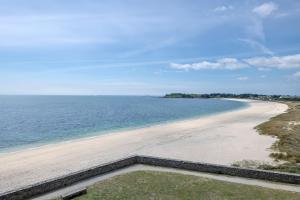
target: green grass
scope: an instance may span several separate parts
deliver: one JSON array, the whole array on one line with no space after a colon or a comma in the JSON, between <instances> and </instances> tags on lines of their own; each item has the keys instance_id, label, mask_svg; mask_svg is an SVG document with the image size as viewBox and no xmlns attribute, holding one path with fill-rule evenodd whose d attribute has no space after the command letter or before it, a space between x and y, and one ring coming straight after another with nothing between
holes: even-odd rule
<instances>
[{"instance_id":1,"label":"green grass","mask_svg":"<svg viewBox=\"0 0 300 200\"><path fill-rule=\"evenodd\" d=\"M296 193L278 190L268 189L260 187L231 183L220 181L194 176L162 172L140 171L117 176L107 180L98 183L88 188L88 192L86 195L76 198L78 200L94 200L98 199L105 200L117 200L130 199L134 200L149 199L176 200L183 199L194 200L192 199L211 200L251 200L255 199L268 200L293 200L300 199L300 194Z\"/></svg>"}]
</instances>

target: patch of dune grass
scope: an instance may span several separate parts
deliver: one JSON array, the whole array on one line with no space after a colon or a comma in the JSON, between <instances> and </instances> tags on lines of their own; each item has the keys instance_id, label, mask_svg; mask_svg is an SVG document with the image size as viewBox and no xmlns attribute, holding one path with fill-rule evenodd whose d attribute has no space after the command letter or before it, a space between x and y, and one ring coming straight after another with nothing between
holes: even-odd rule
<instances>
[{"instance_id":1,"label":"patch of dune grass","mask_svg":"<svg viewBox=\"0 0 300 200\"><path fill-rule=\"evenodd\" d=\"M267 164L262 164L256 163L257 166L255 168L285 172L294 173L300 173L300 102L283 102L289 106L288 110L284 113L279 115L272 118L268 121L257 126L256 128L260 134L275 136L279 140L271 147L276 151L269 155L278 161L285 161L285 163L280 165L274 166ZM235 166L246 167L242 165L252 163L254 162L246 161L248 162L238 162L234 163ZM250 168L253 166L249 166Z\"/></svg>"},{"instance_id":2,"label":"patch of dune grass","mask_svg":"<svg viewBox=\"0 0 300 200\"><path fill-rule=\"evenodd\" d=\"M145 171L139 171L117 176L107 180L98 183L88 188L88 191L86 195L76 198L78 200L94 200L98 199L105 200L123 200L129 199L133 200L148 199L177 200L182 199L197 200L199 199L204 200L250 200L254 199L258 200L262 199L265 200L269 199L276 200L287 200L300 199L300 194L296 193L278 190L268 189L260 187L219 181L195 176L172 173Z\"/></svg>"},{"instance_id":3,"label":"patch of dune grass","mask_svg":"<svg viewBox=\"0 0 300 200\"><path fill-rule=\"evenodd\" d=\"M282 164L278 165L273 165L268 163L252 160L244 160L240 161L237 161L232 164L232 166L245 168L256 169L269 170L281 172L295 173L299 173L300 175L300 167L299 163L292 163L286 162Z\"/></svg>"},{"instance_id":4,"label":"patch of dune grass","mask_svg":"<svg viewBox=\"0 0 300 200\"><path fill-rule=\"evenodd\" d=\"M259 133L267 135L276 136L279 140L272 146L277 152L271 154L275 159L287 161L291 163L300 163L300 102L285 102L289 107L287 112L279 115L272 118L268 121L257 126L256 128L259 132Z\"/></svg>"},{"instance_id":5,"label":"patch of dune grass","mask_svg":"<svg viewBox=\"0 0 300 200\"><path fill-rule=\"evenodd\" d=\"M289 162L279 165L275 166L269 165L263 165L259 166L259 169L270 170L282 172L295 173L296 173L300 174L300 165L297 163L287 163Z\"/></svg>"}]
</instances>

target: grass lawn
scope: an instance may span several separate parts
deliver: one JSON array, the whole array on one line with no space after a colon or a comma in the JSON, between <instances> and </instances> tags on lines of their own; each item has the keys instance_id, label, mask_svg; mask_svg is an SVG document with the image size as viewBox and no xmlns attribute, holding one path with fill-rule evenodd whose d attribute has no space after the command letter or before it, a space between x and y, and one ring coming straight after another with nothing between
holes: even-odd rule
<instances>
[{"instance_id":1,"label":"grass lawn","mask_svg":"<svg viewBox=\"0 0 300 200\"><path fill-rule=\"evenodd\" d=\"M277 190L268 189L260 187L224 182L195 176L172 173L148 171L139 171L117 176L112 178L98 183L88 188L88 191L86 195L75 198L78 200L94 200L99 199L103 200L120 199L133 199L137 200L150 199L174 200L178 199L199 200L224 200L228 199L245 200L260 200L258 199L267 200L296 200L300 199L300 194L296 193Z\"/></svg>"}]
</instances>

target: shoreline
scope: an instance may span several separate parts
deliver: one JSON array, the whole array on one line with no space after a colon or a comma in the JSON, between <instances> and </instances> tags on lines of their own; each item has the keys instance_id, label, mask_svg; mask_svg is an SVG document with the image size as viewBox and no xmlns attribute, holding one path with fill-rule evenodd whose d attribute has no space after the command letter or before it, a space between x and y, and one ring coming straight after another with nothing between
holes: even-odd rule
<instances>
[{"instance_id":1,"label":"shoreline","mask_svg":"<svg viewBox=\"0 0 300 200\"><path fill-rule=\"evenodd\" d=\"M271 146L277 139L272 137L261 135L254 130L255 126L285 111L287 107L285 104L274 102L267 102L248 100L250 106L245 108L195 119L191 119L126 131L79 139L75 141L71 141L41 146L33 149L14 152L4 154L0 154L0 162L6 164L0 166L0 180L5 180L0 182L0 193L28 185L43 180L53 178L89 167L120 158L136 154L165 157L213 163L218 164L230 164L235 161L246 159L257 160L270 162L273 160L269 156Z\"/></svg>"},{"instance_id":2,"label":"shoreline","mask_svg":"<svg viewBox=\"0 0 300 200\"><path fill-rule=\"evenodd\" d=\"M3 155L12 154L29 150L33 150L46 147L50 147L54 145L71 143L86 140L93 139L108 135L118 134L122 134L123 132L134 131L142 129L151 127L165 125L180 122L186 121L195 120L208 117L226 113L231 112L233 112L245 109L245 108L249 107L248 100L243 99L223 98L217 98L215 99L221 100L234 101L238 101L246 103L244 106L230 110L222 111L214 113L210 113L186 118L176 119L166 121L158 122L151 124L141 125L123 128L120 128L103 131L90 132L85 134L85 135L75 137L65 138L63 138L67 140L59 141L60 140L55 140L48 142L41 142L33 144L23 145L25 146L14 147L6 149L0 150L0 157Z\"/></svg>"}]
</instances>

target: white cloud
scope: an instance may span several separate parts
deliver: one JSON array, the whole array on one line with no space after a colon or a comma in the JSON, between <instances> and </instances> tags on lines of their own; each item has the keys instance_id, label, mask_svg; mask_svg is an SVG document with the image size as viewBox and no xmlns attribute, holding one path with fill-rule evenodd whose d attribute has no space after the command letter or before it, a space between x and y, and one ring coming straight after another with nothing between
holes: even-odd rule
<instances>
[{"instance_id":1,"label":"white cloud","mask_svg":"<svg viewBox=\"0 0 300 200\"><path fill-rule=\"evenodd\" d=\"M230 70L239 69L247 67L247 65L241 62L234 58L222 58L224 59L220 59L215 62L204 61L197 63L187 64L183 64L171 63L171 67L177 69L186 70L190 70L190 69L194 70L209 69L225 69Z\"/></svg>"},{"instance_id":2,"label":"white cloud","mask_svg":"<svg viewBox=\"0 0 300 200\"><path fill-rule=\"evenodd\" d=\"M278 18L282 18L290 15L290 13L279 13L274 17Z\"/></svg>"},{"instance_id":3,"label":"white cloud","mask_svg":"<svg viewBox=\"0 0 300 200\"><path fill-rule=\"evenodd\" d=\"M269 71L273 68L281 69L285 69L300 68L300 54L297 54L293 55L283 56L261 57L255 57L244 59L231 58L227 58L219 59L215 61L204 61L196 63L185 64L171 63L169 67L180 70L195 70L216 69L233 70L237 69L241 69L249 67L254 67L258 69L260 71Z\"/></svg>"},{"instance_id":4,"label":"white cloud","mask_svg":"<svg viewBox=\"0 0 300 200\"><path fill-rule=\"evenodd\" d=\"M295 73L292 75L297 78L300 78L300 71L299 71Z\"/></svg>"},{"instance_id":5,"label":"white cloud","mask_svg":"<svg viewBox=\"0 0 300 200\"><path fill-rule=\"evenodd\" d=\"M270 14L278 9L278 5L272 2L267 2L269 3L264 3L254 8L252 11L262 17L265 17L270 15Z\"/></svg>"},{"instance_id":6,"label":"white cloud","mask_svg":"<svg viewBox=\"0 0 300 200\"><path fill-rule=\"evenodd\" d=\"M244 59L244 62L248 63L250 65L255 67L266 68L276 68L280 69L293 68L300 68L300 54L296 54L294 55L282 56L264 57L257 57L246 59Z\"/></svg>"},{"instance_id":7,"label":"white cloud","mask_svg":"<svg viewBox=\"0 0 300 200\"><path fill-rule=\"evenodd\" d=\"M251 39L247 39L243 38L242 39L238 39L243 42L244 42L249 45L254 49L261 51L261 52L266 54L273 55L273 52L268 48L259 42Z\"/></svg>"},{"instance_id":8,"label":"white cloud","mask_svg":"<svg viewBox=\"0 0 300 200\"><path fill-rule=\"evenodd\" d=\"M244 76L236 78L241 81L245 81L249 79L249 77Z\"/></svg>"},{"instance_id":9,"label":"white cloud","mask_svg":"<svg viewBox=\"0 0 300 200\"><path fill-rule=\"evenodd\" d=\"M258 70L261 71L271 71L271 69L269 68L259 67Z\"/></svg>"},{"instance_id":10,"label":"white cloud","mask_svg":"<svg viewBox=\"0 0 300 200\"><path fill-rule=\"evenodd\" d=\"M214 9L215 12L221 12L229 10L233 10L234 8L234 7L230 5L231 6L219 6Z\"/></svg>"}]
</instances>

